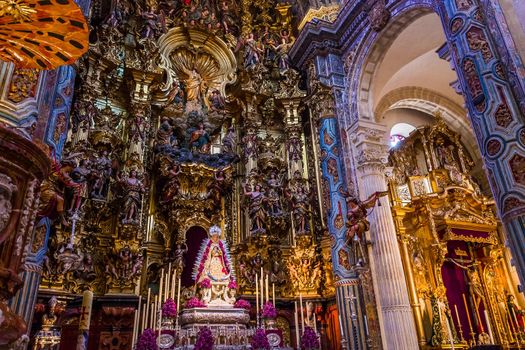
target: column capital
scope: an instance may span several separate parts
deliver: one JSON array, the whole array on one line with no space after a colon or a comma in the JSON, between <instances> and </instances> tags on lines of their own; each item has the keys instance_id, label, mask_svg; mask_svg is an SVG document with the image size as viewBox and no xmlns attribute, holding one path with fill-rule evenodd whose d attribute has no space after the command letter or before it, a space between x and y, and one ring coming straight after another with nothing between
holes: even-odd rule
<instances>
[{"instance_id":1,"label":"column capital","mask_svg":"<svg viewBox=\"0 0 525 350\"><path fill-rule=\"evenodd\" d=\"M317 121L324 118L335 117L336 113L336 105L334 95L331 88L323 84L317 80L314 80L311 85L311 93L309 98L306 102L312 112L313 117Z\"/></svg>"},{"instance_id":2,"label":"column capital","mask_svg":"<svg viewBox=\"0 0 525 350\"><path fill-rule=\"evenodd\" d=\"M386 140L387 131L385 126L366 122L360 122L348 131L350 131L350 139L356 150L355 157L356 166L358 170L369 172L371 171L384 173L388 160L388 147Z\"/></svg>"}]
</instances>

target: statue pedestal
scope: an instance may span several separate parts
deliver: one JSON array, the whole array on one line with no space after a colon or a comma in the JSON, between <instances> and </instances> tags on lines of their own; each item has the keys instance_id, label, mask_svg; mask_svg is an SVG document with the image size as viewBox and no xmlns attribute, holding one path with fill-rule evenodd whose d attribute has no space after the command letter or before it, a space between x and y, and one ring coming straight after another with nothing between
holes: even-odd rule
<instances>
[{"instance_id":1,"label":"statue pedestal","mask_svg":"<svg viewBox=\"0 0 525 350\"><path fill-rule=\"evenodd\" d=\"M212 331L219 328L219 327L227 329L245 329L250 320L250 317L248 311L244 309L228 307L208 307L204 308L195 308L183 310L180 316L181 329L187 329L195 327L199 328L207 325Z\"/></svg>"},{"instance_id":2,"label":"statue pedestal","mask_svg":"<svg viewBox=\"0 0 525 350\"><path fill-rule=\"evenodd\" d=\"M245 349L254 333L252 329L246 328L250 320L248 310L230 307L207 307L205 308L195 308L183 310L180 316L181 329L178 333L177 345L181 348L188 349L192 349L197 339L197 335L200 329L205 326L209 328L213 334L215 340L214 345L214 349L228 349L230 350Z\"/></svg>"}]
</instances>

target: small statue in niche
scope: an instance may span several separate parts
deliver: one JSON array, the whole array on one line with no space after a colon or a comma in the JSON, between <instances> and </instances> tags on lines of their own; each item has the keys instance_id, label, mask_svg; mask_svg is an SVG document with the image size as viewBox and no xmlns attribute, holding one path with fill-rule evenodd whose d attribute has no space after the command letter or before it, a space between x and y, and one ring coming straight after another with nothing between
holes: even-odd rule
<instances>
[{"instance_id":1,"label":"small statue in niche","mask_svg":"<svg viewBox=\"0 0 525 350\"><path fill-rule=\"evenodd\" d=\"M269 189L267 199L269 215L272 216L280 216L282 213L281 197L282 185L282 181L277 175L275 171L272 171L268 180L267 179L267 184Z\"/></svg>"},{"instance_id":2,"label":"small statue in niche","mask_svg":"<svg viewBox=\"0 0 525 350\"><path fill-rule=\"evenodd\" d=\"M180 272L183 270L186 265L185 260L185 255L188 251L188 246L184 243L177 243L176 248L174 251L174 267Z\"/></svg>"},{"instance_id":3,"label":"small statue in niche","mask_svg":"<svg viewBox=\"0 0 525 350\"><path fill-rule=\"evenodd\" d=\"M230 128L229 126L227 133L224 137L222 141L222 152L224 153L231 154L235 153L236 149L236 138L235 131L233 126L231 126Z\"/></svg>"},{"instance_id":4,"label":"small statue in niche","mask_svg":"<svg viewBox=\"0 0 525 350\"><path fill-rule=\"evenodd\" d=\"M143 111L139 111L133 118L131 125L130 123L129 136L129 140L134 143L138 144L144 141L146 129L146 121L145 117L142 112Z\"/></svg>"},{"instance_id":5,"label":"small statue in niche","mask_svg":"<svg viewBox=\"0 0 525 350\"><path fill-rule=\"evenodd\" d=\"M107 192L109 185L110 178L112 170L112 162L109 158L107 150L103 150L98 157L94 160L91 175L91 183L92 183L90 192L91 198L98 199L105 199L107 196Z\"/></svg>"},{"instance_id":6,"label":"small statue in niche","mask_svg":"<svg viewBox=\"0 0 525 350\"><path fill-rule=\"evenodd\" d=\"M302 185L298 185L290 192L289 190L288 195L291 205L294 222L295 229L297 234L305 234L310 232L310 227L309 223L310 215L309 205L308 203L310 199L310 194Z\"/></svg>"},{"instance_id":7,"label":"small statue in niche","mask_svg":"<svg viewBox=\"0 0 525 350\"><path fill-rule=\"evenodd\" d=\"M448 169L452 168L459 169L457 161L454 154L456 148L452 145L445 145L445 140L441 137L436 140L436 154L438 159L439 165L443 168Z\"/></svg>"},{"instance_id":8,"label":"small statue in niche","mask_svg":"<svg viewBox=\"0 0 525 350\"><path fill-rule=\"evenodd\" d=\"M365 236L365 232L369 230L370 224L367 218L368 213L367 210L374 207L379 198L388 194L386 191L384 192L376 192L374 193L364 201L360 201L356 198L346 193L347 213L347 224L346 222L347 229L346 236L347 244L353 248L352 250L356 257L355 261L356 265L361 266L365 264L366 255L364 250L363 243Z\"/></svg>"},{"instance_id":9,"label":"small statue in niche","mask_svg":"<svg viewBox=\"0 0 525 350\"><path fill-rule=\"evenodd\" d=\"M68 210L68 214L72 215L78 212L82 203L82 198L87 198L87 183L91 176L91 164L89 159L81 159L78 166L73 169L70 174L71 178L78 186L69 188L70 192L70 198L71 198Z\"/></svg>"},{"instance_id":10,"label":"small statue in niche","mask_svg":"<svg viewBox=\"0 0 525 350\"><path fill-rule=\"evenodd\" d=\"M218 169L214 174L214 180L211 184L208 189L207 198L212 199L216 206L219 207L221 203L221 197L226 194L226 191L230 184L228 183L227 178L225 173L222 169Z\"/></svg>"},{"instance_id":11,"label":"small statue in niche","mask_svg":"<svg viewBox=\"0 0 525 350\"><path fill-rule=\"evenodd\" d=\"M162 197L160 201L161 204L168 203L173 200L174 197L178 194L180 187L180 182L178 176L181 172L181 165L177 162L172 162L171 166L167 172L168 179L162 190Z\"/></svg>"},{"instance_id":12,"label":"small statue in niche","mask_svg":"<svg viewBox=\"0 0 525 350\"><path fill-rule=\"evenodd\" d=\"M121 224L138 224L139 220L142 195L145 191L144 185L138 177L137 171L134 169L129 170L129 175L118 179L120 185L122 189L122 193L124 201Z\"/></svg>"},{"instance_id":13,"label":"small statue in niche","mask_svg":"<svg viewBox=\"0 0 525 350\"><path fill-rule=\"evenodd\" d=\"M265 233L266 231L265 227L266 225L266 218L267 214L264 206L267 200L261 185L255 183L253 190L251 188L248 184L244 187L244 194L247 198L249 203L249 215L251 222L250 234Z\"/></svg>"}]
</instances>

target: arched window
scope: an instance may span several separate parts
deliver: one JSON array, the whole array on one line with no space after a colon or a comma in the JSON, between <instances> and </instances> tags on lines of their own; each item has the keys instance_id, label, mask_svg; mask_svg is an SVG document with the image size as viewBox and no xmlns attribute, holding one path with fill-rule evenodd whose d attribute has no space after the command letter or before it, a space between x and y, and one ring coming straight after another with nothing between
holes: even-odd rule
<instances>
[{"instance_id":1,"label":"arched window","mask_svg":"<svg viewBox=\"0 0 525 350\"><path fill-rule=\"evenodd\" d=\"M408 137L411 132L416 129L414 126L406 123L397 123L391 128L390 135L390 148L394 147L401 141Z\"/></svg>"}]
</instances>

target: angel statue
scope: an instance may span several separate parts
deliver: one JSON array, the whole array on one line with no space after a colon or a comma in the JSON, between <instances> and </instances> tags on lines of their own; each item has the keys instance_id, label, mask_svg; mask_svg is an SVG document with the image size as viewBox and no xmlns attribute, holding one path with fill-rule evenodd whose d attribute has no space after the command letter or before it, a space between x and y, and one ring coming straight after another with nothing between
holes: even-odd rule
<instances>
[{"instance_id":1,"label":"angel statue","mask_svg":"<svg viewBox=\"0 0 525 350\"><path fill-rule=\"evenodd\" d=\"M369 230L370 224L367 218L368 214L367 210L374 207L379 198L388 194L385 190L384 192L376 192L363 201L358 200L356 197L351 196L347 193L345 193L347 208L347 224L346 222L347 230L346 235L347 243L353 248L352 250L356 256L355 262L358 266L362 266L365 262L365 254L362 242L364 238L364 233ZM357 257L356 244L359 250L360 256L359 260Z\"/></svg>"},{"instance_id":2,"label":"angel statue","mask_svg":"<svg viewBox=\"0 0 525 350\"><path fill-rule=\"evenodd\" d=\"M216 306L231 307L235 301L234 297L237 286L233 266L233 262L230 256L228 246L226 241L221 239L221 229L215 225L209 229L209 238L203 241L196 260L193 271L193 278L202 296L202 300L209 306Z\"/></svg>"}]
</instances>

